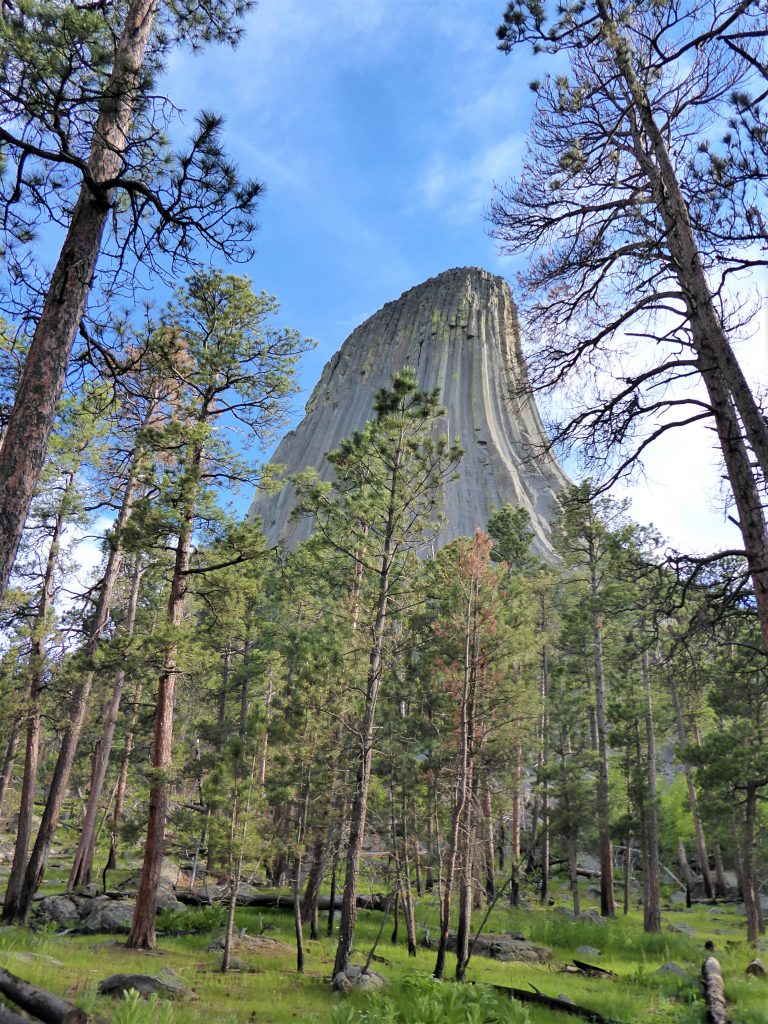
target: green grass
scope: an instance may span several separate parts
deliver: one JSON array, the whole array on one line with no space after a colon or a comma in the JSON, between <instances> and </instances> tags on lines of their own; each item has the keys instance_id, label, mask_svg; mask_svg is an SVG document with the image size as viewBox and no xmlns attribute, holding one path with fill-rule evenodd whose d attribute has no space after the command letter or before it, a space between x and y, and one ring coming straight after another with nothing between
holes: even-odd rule
<instances>
[{"instance_id":1,"label":"green grass","mask_svg":"<svg viewBox=\"0 0 768 1024\"><path fill-rule=\"evenodd\" d=\"M414 991L429 1003L434 952L420 947L417 958L409 958L404 945L390 943L391 919L386 925L377 952L384 960L373 965L392 982L385 999L359 996L346 1001L332 992L329 981L336 941L325 937L325 919L320 941L307 941L306 974L296 975L294 949L278 946L268 952L236 952L254 973L220 974L221 952L207 952L211 941L222 929L190 935L162 936L157 955L128 951L117 936L57 936L49 926L38 932L17 928L0 928L0 963L30 982L58 993L83 1006L97 1020L119 1024L291 1024L295 1021L344 1024L431 1024L430 1009L421 1009L424 1021L404 1015L416 1005ZM541 990L548 995L564 995L624 1024L656 1021L662 1024L704 1024L705 1014L698 977L707 938L715 940L736 1024L768 1024L768 983L745 977L744 970L753 954L743 939L744 921L731 907L666 910L661 934L644 935L639 910L604 925L572 921L549 909L514 910L498 905L485 928L487 932L519 931L553 951L552 963L545 966L495 962L475 955L467 972L469 981ZM157 973L164 968L174 971L191 991L190 998L169 1004L111 1000L96 995L98 980L113 972ZM293 947L293 922L289 912L239 910L237 926L256 936L266 924L268 936ZM581 944L597 947L602 955L594 960L617 977L601 979L560 972ZM435 1018L451 1024L453 1011L464 1013L462 1022L486 1024L483 998L449 993L450 1014L443 1006ZM578 1018L530 1006L510 1008L507 1024L565 1024ZM359 912L354 961L361 962L374 940L382 918L378 912ZM425 923L436 934L436 908L432 900L421 900L416 909L419 938ZM656 973L660 965L672 961L688 971L688 978ZM695 931L692 936L670 932L667 925L684 923Z\"/></svg>"}]
</instances>

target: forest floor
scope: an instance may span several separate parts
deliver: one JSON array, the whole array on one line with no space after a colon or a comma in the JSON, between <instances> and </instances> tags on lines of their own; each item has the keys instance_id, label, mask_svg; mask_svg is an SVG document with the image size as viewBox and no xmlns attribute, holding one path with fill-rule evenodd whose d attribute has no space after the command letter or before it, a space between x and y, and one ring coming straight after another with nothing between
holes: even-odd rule
<instances>
[{"instance_id":1,"label":"forest floor","mask_svg":"<svg viewBox=\"0 0 768 1024\"><path fill-rule=\"evenodd\" d=\"M125 1024L292 1024L296 1021L383 1024L454 1024L454 1019L444 1011L417 1008L434 965L434 952L421 945L416 958L407 957L402 919L399 944L391 943L392 918L387 919L372 966L391 983L380 994L343 997L332 991L330 981L336 939L325 937L325 916L321 922L323 938L307 942L305 974L296 974L292 915L287 911L242 909L237 913L237 926L253 937L263 932L268 940L234 952L243 969L224 975L220 973L221 953L208 948L223 931L218 927L193 935L160 935L158 949L151 954L126 950L123 936L58 934L55 927L0 929L0 965L29 982L64 996L87 1011L90 1020ZM707 1015L699 977L707 940L712 941L723 971L733 1024L768 1024L768 981L746 976L745 968L756 953L744 941L744 916L734 904L665 906L661 933L650 935L643 933L641 911L636 909L606 924L570 920L554 907L513 909L499 903L485 929L486 933L518 932L553 951L549 964L503 963L475 955L469 964L468 981L539 990L549 996L564 996L621 1024L649 1021L704 1024ZM172 1002L115 1001L97 994L98 983L105 976L119 972L161 975L181 982L189 994ZM359 911L354 962L362 964L380 929L381 912ZM578 1017L528 1005L513 1011L514 1024L567 1024ZM416 918L420 940L426 927L436 934L437 911L433 897L417 901ZM575 957L611 971L614 977L591 977L562 971ZM568 907L566 892L554 891L562 907ZM498 1020L492 1014L470 1019L479 1021ZM50 879L46 891L62 891ZM466 1009L455 1020L470 1022ZM581 946L593 947L591 954L577 951ZM453 957L449 954L447 971L453 971ZM424 983L412 983L420 973Z\"/></svg>"}]
</instances>

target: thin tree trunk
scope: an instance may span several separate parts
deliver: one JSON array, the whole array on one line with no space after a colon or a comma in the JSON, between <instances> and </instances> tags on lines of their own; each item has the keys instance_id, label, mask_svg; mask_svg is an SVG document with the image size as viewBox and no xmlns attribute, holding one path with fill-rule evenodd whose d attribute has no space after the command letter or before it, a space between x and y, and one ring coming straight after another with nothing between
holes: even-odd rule
<instances>
[{"instance_id":1,"label":"thin tree trunk","mask_svg":"<svg viewBox=\"0 0 768 1024\"><path fill-rule=\"evenodd\" d=\"M135 476L131 475L126 485L111 547L109 553L94 615L94 624L84 651L86 668L82 681L71 698L67 724L61 744L36 840L28 862L18 904L17 917L21 920L26 920L35 894L41 883L67 790L78 744L89 707L91 689L95 675L94 658L110 614L116 585L122 562L122 532L132 513L137 483Z\"/></svg>"},{"instance_id":2,"label":"thin tree trunk","mask_svg":"<svg viewBox=\"0 0 768 1024\"><path fill-rule=\"evenodd\" d=\"M567 844L568 853L569 879L574 914L577 918L581 911L580 906L580 894L578 872L578 836L569 836Z\"/></svg>"},{"instance_id":3,"label":"thin tree trunk","mask_svg":"<svg viewBox=\"0 0 768 1024\"><path fill-rule=\"evenodd\" d=\"M460 830L465 807L469 797L469 783L471 774L470 745L470 703L473 683L472 678L473 659L472 654L472 630L474 594L471 590L466 607L465 637L462 693L459 710L459 760L456 786L451 815L451 823L448 841L448 857L442 884L440 915L440 931L434 977L441 981L444 975L454 878L459 848Z\"/></svg>"},{"instance_id":4,"label":"thin tree trunk","mask_svg":"<svg viewBox=\"0 0 768 1024\"><path fill-rule=\"evenodd\" d=\"M387 521L385 529L378 588L377 606L368 671L363 724L360 733L360 750L356 786L350 814L350 830L347 848L345 878L337 947L332 977L346 973L352 950L356 917L356 902L361 856L366 820L372 762L376 710L382 673L384 636L388 618L390 575L394 562L395 500L401 454L398 454L392 474Z\"/></svg>"},{"instance_id":5,"label":"thin tree trunk","mask_svg":"<svg viewBox=\"0 0 768 1024\"><path fill-rule=\"evenodd\" d=\"M644 809L644 835L646 854L644 876L644 903L643 907L644 931L652 933L661 931L661 919L659 879L658 824L656 769L656 747L653 717L652 698L647 651L643 650L642 657L642 673L644 694L647 755L647 796Z\"/></svg>"},{"instance_id":6,"label":"thin tree trunk","mask_svg":"<svg viewBox=\"0 0 768 1024\"><path fill-rule=\"evenodd\" d=\"M628 915L630 908L631 874L632 864L632 836L629 832L625 839L624 878L624 896L623 911L624 915Z\"/></svg>"},{"instance_id":7,"label":"thin tree trunk","mask_svg":"<svg viewBox=\"0 0 768 1024\"><path fill-rule=\"evenodd\" d=\"M490 784L490 780L486 777L483 782L481 789L481 798L482 802L485 876L485 890L489 901L494 899L495 893L495 853L494 830Z\"/></svg>"},{"instance_id":8,"label":"thin tree trunk","mask_svg":"<svg viewBox=\"0 0 768 1024\"><path fill-rule=\"evenodd\" d=\"M173 722L178 664L178 648L173 642L165 654L163 669L158 681L158 690L151 764L153 775L149 794L147 828L142 869L133 920L128 942L128 948L154 949L156 942L155 924L156 904L164 846L164 836L168 798L168 783L165 777L171 763L173 743ZM174 630L180 626L185 608L192 540L192 513L180 527L166 620ZM202 461L201 451L198 455L198 466Z\"/></svg>"},{"instance_id":9,"label":"thin tree trunk","mask_svg":"<svg viewBox=\"0 0 768 1024\"><path fill-rule=\"evenodd\" d=\"M23 716L19 715L13 720L0 773L0 818L1 818L4 805L11 783L16 757Z\"/></svg>"},{"instance_id":10,"label":"thin tree trunk","mask_svg":"<svg viewBox=\"0 0 768 1024\"><path fill-rule=\"evenodd\" d=\"M758 785L751 781L747 784L744 806L744 821L742 835L743 894L747 923L747 941L756 945L762 931L762 924L759 901L759 893L757 881L757 846L755 830L757 814L757 793Z\"/></svg>"},{"instance_id":11,"label":"thin tree trunk","mask_svg":"<svg viewBox=\"0 0 768 1024\"><path fill-rule=\"evenodd\" d=\"M32 638L29 660L29 688L24 769L13 858L5 895L2 916L3 923L25 922L27 913L23 897L24 881L29 861L29 849L32 833L32 822L39 761L41 734L41 696L44 685L44 675L46 659L46 637L49 617L53 603L55 570L58 562L61 535L64 528L70 491L74 484L74 474L70 474L54 523Z\"/></svg>"},{"instance_id":12,"label":"thin tree trunk","mask_svg":"<svg viewBox=\"0 0 768 1024\"><path fill-rule=\"evenodd\" d=\"M114 800L112 828L113 839L110 850L110 862L107 869L114 869L116 865L116 857L120 831L125 803L128 777L135 738L135 732L138 722L138 710L143 694L143 688L139 685L135 699L136 707L130 721L126 735L124 748Z\"/></svg>"},{"instance_id":13,"label":"thin tree trunk","mask_svg":"<svg viewBox=\"0 0 768 1024\"><path fill-rule=\"evenodd\" d=\"M116 671L111 697L103 712L103 729L94 754L90 788L82 831L67 884L67 892L78 886L88 884L91 879L96 839L95 829L101 797L109 763L125 678L125 670L121 667ZM132 637L135 625L140 587L143 571L141 559L137 558L134 569L123 634L127 638Z\"/></svg>"},{"instance_id":14,"label":"thin tree trunk","mask_svg":"<svg viewBox=\"0 0 768 1024\"><path fill-rule=\"evenodd\" d=\"M317 925L318 921L318 898L325 870L326 860L326 835L322 831L317 834L312 849L312 858L302 901L302 922L310 924L310 938L315 941L318 937Z\"/></svg>"},{"instance_id":15,"label":"thin tree trunk","mask_svg":"<svg viewBox=\"0 0 768 1024\"><path fill-rule=\"evenodd\" d=\"M469 944L471 933L473 878L474 823L475 814L473 794L476 787L476 781L472 776L472 766L470 761L469 797L465 802L461 844L461 867L459 875L459 892L456 943L456 968L455 972L456 982L464 980L469 951Z\"/></svg>"},{"instance_id":16,"label":"thin tree trunk","mask_svg":"<svg viewBox=\"0 0 768 1024\"><path fill-rule=\"evenodd\" d=\"M674 711L678 738L686 781L689 805L693 821L697 856L700 871L702 875L706 897L710 899L714 895L709 867L708 856L701 817L699 809L692 768L685 754L687 740L683 715L676 683L671 673L668 677L668 683Z\"/></svg>"},{"instance_id":17,"label":"thin tree trunk","mask_svg":"<svg viewBox=\"0 0 768 1024\"><path fill-rule=\"evenodd\" d=\"M110 78L105 88L87 162L91 184L84 183L75 202L67 233L47 290L0 449L0 596L4 596L23 528L38 481L63 386L73 341L83 316L92 285L104 230L112 208L112 194L100 184L119 177L131 126L144 53L160 0L132 0L127 8Z\"/></svg>"},{"instance_id":18,"label":"thin tree trunk","mask_svg":"<svg viewBox=\"0 0 768 1024\"><path fill-rule=\"evenodd\" d=\"M597 806L600 849L601 879L601 915L611 918L616 917L613 889L613 862L610 821L609 777L608 756L608 733L603 662L602 637L603 624L601 615L597 613L594 619L594 629L593 633L594 653L596 717L599 763L599 769L597 791ZM592 590L594 596L598 595L597 585L593 568Z\"/></svg>"}]
</instances>

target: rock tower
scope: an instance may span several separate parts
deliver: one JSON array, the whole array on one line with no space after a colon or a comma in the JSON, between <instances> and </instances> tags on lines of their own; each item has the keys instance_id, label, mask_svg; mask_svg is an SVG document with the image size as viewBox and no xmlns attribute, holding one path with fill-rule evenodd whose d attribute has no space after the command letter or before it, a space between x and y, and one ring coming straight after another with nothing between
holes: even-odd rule
<instances>
[{"instance_id":1,"label":"rock tower","mask_svg":"<svg viewBox=\"0 0 768 1024\"><path fill-rule=\"evenodd\" d=\"M515 306L506 280L478 268L459 268L446 271L409 290L374 314L354 331L327 364L307 404L304 420L284 437L270 461L286 465L286 475L314 467L325 480L333 473L323 456L371 418L376 390L389 385L393 374L405 367L413 367L423 390L438 389L446 413L440 432L460 440L466 452L459 467L460 478L445 485L443 500L444 525L437 542L441 544L484 527L492 510L509 503L527 508L535 534L534 549L545 557L551 556L549 525L558 492L568 480L552 454L541 454L545 433L534 399L520 396L520 386L526 379ZM257 493L249 514L260 517L269 542L304 540L311 531L311 522L289 519L295 500L291 485L274 495Z\"/></svg>"}]
</instances>

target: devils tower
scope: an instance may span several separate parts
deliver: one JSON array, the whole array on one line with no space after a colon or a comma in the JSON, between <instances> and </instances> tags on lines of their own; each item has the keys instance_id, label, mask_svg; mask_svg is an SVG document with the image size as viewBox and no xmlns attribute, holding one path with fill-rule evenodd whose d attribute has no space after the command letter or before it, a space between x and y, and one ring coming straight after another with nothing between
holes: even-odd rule
<instances>
[{"instance_id":1,"label":"devils tower","mask_svg":"<svg viewBox=\"0 0 768 1024\"><path fill-rule=\"evenodd\" d=\"M527 509L535 535L533 549L545 557L550 554L549 527L558 491L568 482L562 469L552 454L541 454L545 433L534 399L520 396L526 377L515 307L507 281L479 268L459 268L446 271L403 293L400 298L387 304L353 331L326 366L307 404L303 421L283 438L270 461L286 466L286 476L313 467L327 480L333 473L323 456L371 418L375 391L390 384L393 373L409 366L415 369L421 389L437 389L446 411L441 429L450 439L458 437L465 451L459 470L460 478L445 485L442 510L446 520L437 542L441 544L485 526L491 511L508 503ZM260 517L268 542L304 540L311 531L311 522L289 519L295 500L290 484L274 495L257 494L249 514Z\"/></svg>"}]
</instances>

